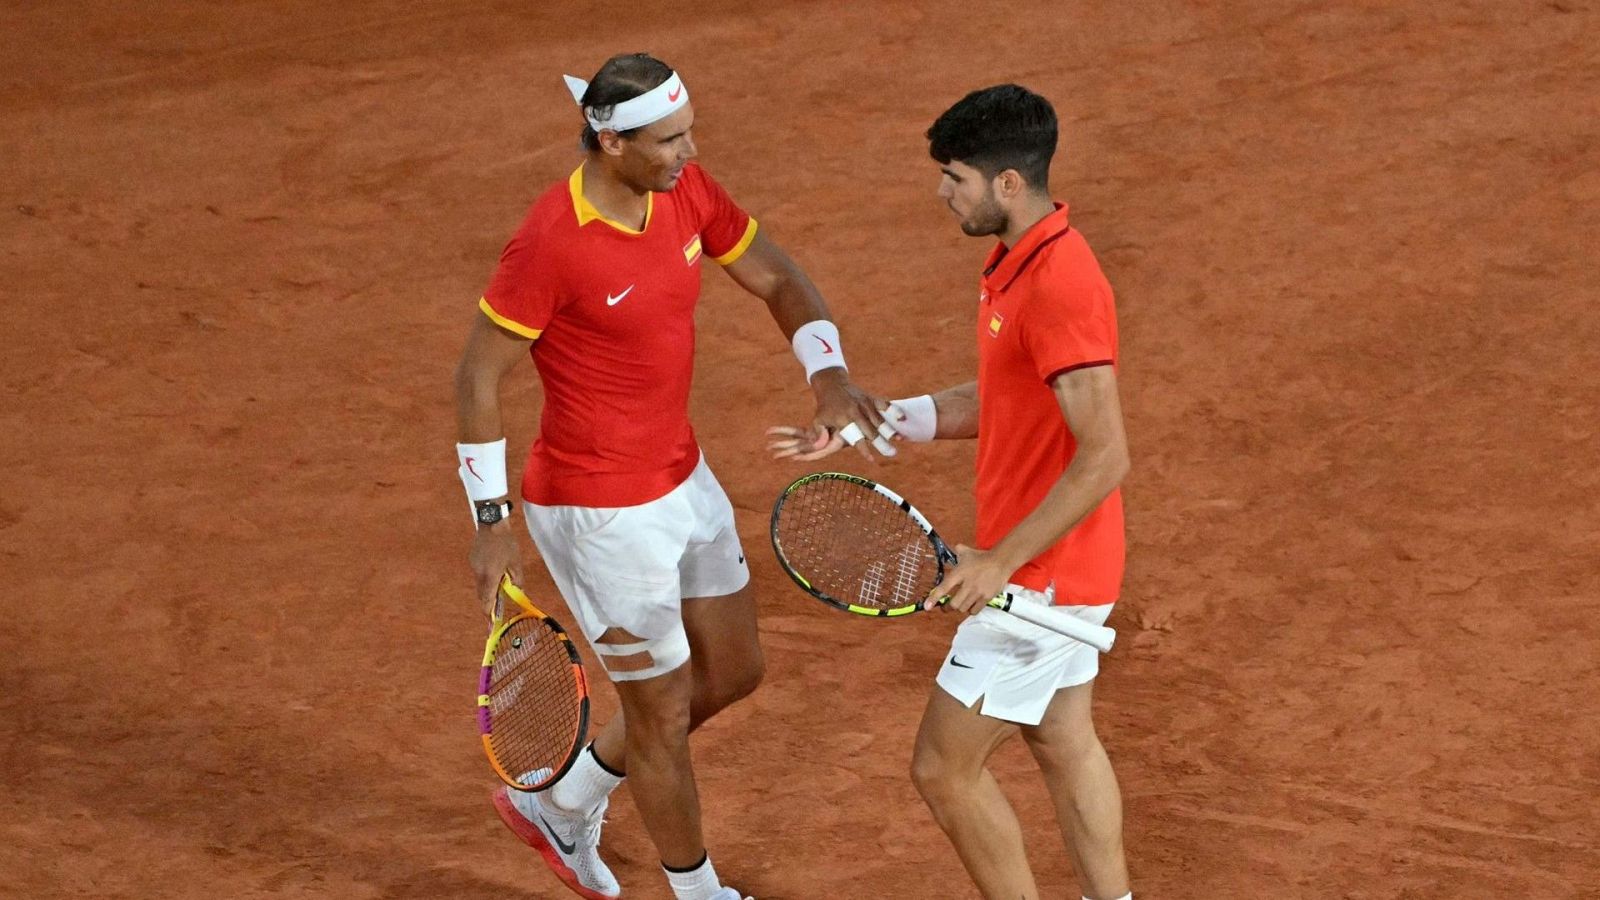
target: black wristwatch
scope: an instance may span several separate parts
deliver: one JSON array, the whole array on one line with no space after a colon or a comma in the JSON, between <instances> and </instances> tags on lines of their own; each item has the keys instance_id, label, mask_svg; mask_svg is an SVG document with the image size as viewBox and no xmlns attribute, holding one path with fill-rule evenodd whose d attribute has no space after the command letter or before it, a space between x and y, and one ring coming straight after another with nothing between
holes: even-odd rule
<instances>
[{"instance_id":1,"label":"black wristwatch","mask_svg":"<svg viewBox=\"0 0 1600 900\"><path fill-rule=\"evenodd\" d=\"M479 527L494 525L509 517L511 513L511 507L509 501L484 500L476 501L474 505L476 521Z\"/></svg>"}]
</instances>

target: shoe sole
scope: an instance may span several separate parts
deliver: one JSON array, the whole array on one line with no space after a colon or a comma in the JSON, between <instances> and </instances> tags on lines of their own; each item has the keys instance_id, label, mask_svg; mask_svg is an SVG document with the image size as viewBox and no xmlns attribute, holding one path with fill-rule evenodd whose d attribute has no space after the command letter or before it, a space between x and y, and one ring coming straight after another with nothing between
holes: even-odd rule
<instances>
[{"instance_id":1,"label":"shoe sole","mask_svg":"<svg viewBox=\"0 0 1600 900\"><path fill-rule=\"evenodd\" d=\"M563 861L560 854L537 826L522 816L513 805L503 789L496 789L492 795L492 802L499 817L509 830L537 853L556 876L572 891L587 900L616 900L620 895L603 894L588 888L581 884L574 870Z\"/></svg>"}]
</instances>

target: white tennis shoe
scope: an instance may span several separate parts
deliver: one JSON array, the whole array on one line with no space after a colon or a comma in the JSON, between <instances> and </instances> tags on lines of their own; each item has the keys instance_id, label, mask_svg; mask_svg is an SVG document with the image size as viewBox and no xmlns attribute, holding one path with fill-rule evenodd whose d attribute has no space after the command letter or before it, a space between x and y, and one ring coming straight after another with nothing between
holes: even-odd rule
<instances>
[{"instance_id":1,"label":"white tennis shoe","mask_svg":"<svg viewBox=\"0 0 1600 900\"><path fill-rule=\"evenodd\" d=\"M548 866L569 889L588 900L614 900L622 895L620 885L599 855L598 849L608 801L604 800L588 814L564 811L547 800L548 792L528 793L503 787L495 792L492 799L497 812L506 826L540 855ZM532 774L535 781L542 780L548 770Z\"/></svg>"}]
</instances>

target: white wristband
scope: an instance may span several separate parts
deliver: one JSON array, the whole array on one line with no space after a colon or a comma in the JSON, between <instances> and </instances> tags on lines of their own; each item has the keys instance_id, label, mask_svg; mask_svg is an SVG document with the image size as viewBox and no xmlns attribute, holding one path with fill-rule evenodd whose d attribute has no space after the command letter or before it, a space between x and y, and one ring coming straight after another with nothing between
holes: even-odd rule
<instances>
[{"instance_id":1,"label":"white wristband","mask_svg":"<svg viewBox=\"0 0 1600 900\"><path fill-rule=\"evenodd\" d=\"M814 320L801 326L794 334L791 342L794 353L804 367L808 383L817 371L828 368L845 366L837 327L832 322L825 320Z\"/></svg>"},{"instance_id":2,"label":"white wristband","mask_svg":"<svg viewBox=\"0 0 1600 900\"><path fill-rule=\"evenodd\" d=\"M937 428L937 406L931 394L925 394L920 396L892 401L884 420L904 439L915 442L927 442L935 439Z\"/></svg>"},{"instance_id":3,"label":"white wristband","mask_svg":"<svg viewBox=\"0 0 1600 900\"><path fill-rule=\"evenodd\" d=\"M465 487L470 501L497 499L508 495L506 462L505 458L506 442L504 438L494 442L479 444L457 444L459 466L458 473Z\"/></svg>"}]
</instances>

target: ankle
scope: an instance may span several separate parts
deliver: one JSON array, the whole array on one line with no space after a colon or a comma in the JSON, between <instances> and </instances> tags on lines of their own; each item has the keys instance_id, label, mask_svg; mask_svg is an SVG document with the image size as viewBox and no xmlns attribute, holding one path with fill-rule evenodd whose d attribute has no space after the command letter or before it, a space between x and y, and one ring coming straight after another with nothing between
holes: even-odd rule
<instances>
[{"instance_id":1,"label":"ankle","mask_svg":"<svg viewBox=\"0 0 1600 900\"><path fill-rule=\"evenodd\" d=\"M663 864L663 869L677 900L709 900L722 887L707 852L698 863L687 868L677 868Z\"/></svg>"}]
</instances>

